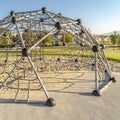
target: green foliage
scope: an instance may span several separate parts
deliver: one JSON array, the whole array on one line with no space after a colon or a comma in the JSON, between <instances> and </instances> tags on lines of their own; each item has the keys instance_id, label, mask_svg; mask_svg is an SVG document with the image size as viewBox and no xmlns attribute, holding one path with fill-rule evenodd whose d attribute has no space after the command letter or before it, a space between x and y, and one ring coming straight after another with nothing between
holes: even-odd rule
<instances>
[{"instance_id":1,"label":"green foliage","mask_svg":"<svg viewBox=\"0 0 120 120\"><path fill-rule=\"evenodd\" d=\"M120 45L120 35L118 35L118 40L117 41L119 47Z\"/></svg>"},{"instance_id":2,"label":"green foliage","mask_svg":"<svg viewBox=\"0 0 120 120\"><path fill-rule=\"evenodd\" d=\"M114 33L114 34L110 36L111 42L114 46L117 45L119 46L120 44L120 35L115 32Z\"/></svg>"},{"instance_id":3,"label":"green foliage","mask_svg":"<svg viewBox=\"0 0 120 120\"><path fill-rule=\"evenodd\" d=\"M65 43L69 43L73 42L73 38L71 34L67 32L63 34L62 37L61 41Z\"/></svg>"},{"instance_id":4,"label":"green foliage","mask_svg":"<svg viewBox=\"0 0 120 120\"><path fill-rule=\"evenodd\" d=\"M5 33L4 34L0 36L0 46L3 47L10 46L14 43L12 42L13 36L10 31L5 31ZM2 30L1 27L0 30Z\"/></svg>"},{"instance_id":5,"label":"green foliage","mask_svg":"<svg viewBox=\"0 0 120 120\"><path fill-rule=\"evenodd\" d=\"M26 46L28 46L32 44L36 39L36 34L32 31L29 30L25 31L22 35L22 36Z\"/></svg>"},{"instance_id":6,"label":"green foliage","mask_svg":"<svg viewBox=\"0 0 120 120\"><path fill-rule=\"evenodd\" d=\"M2 35L0 38L0 46L4 46L8 45L8 41L6 37Z\"/></svg>"},{"instance_id":7,"label":"green foliage","mask_svg":"<svg viewBox=\"0 0 120 120\"><path fill-rule=\"evenodd\" d=\"M41 42L44 46L46 44L50 44L52 41L52 37L53 36L49 35ZM40 32L37 36L38 39L40 39L45 36L48 32L44 30L45 31Z\"/></svg>"},{"instance_id":8,"label":"green foliage","mask_svg":"<svg viewBox=\"0 0 120 120\"><path fill-rule=\"evenodd\" d=\"M111 42L114 46L117 42L117 38L116 40L117 36L115 33L114 35L112 35L110 36Z\"/></svg>"},{"instance_id":9,"label":"green foliage","mask_svg":"<svg viewBox=\"0 0 120 120\"><path fill-rule=\"evenodd\" d=\"M42 42L44 44L50 43L49 44L52 42L52 36L50 35L46 37Z\"/></svg>"}]
</instances>

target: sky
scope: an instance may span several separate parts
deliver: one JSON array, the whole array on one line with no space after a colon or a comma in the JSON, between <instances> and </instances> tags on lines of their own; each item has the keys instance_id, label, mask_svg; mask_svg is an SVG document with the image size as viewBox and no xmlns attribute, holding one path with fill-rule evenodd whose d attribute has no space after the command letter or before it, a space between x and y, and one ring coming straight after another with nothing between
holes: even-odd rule
<instances>
[{"instance_id":1,"label":"sky","mask_svg":"<svg viewBox=\"0 0 120 120\"><path fill-rule=\"evenodd\" d=\"M49 11L56 13L62 13L62 15L69 17L76 20L77 19L82 19L82 22L84 26L88 29L94 34L102 34L114 31L116 31L120 30L120 0L0 0L0 19L2 19L10 13L10 11L14 11L18 12L23 11L27 11L38 10L42 8L42 7L46 7Z\"/></svg>"}]
</instances>

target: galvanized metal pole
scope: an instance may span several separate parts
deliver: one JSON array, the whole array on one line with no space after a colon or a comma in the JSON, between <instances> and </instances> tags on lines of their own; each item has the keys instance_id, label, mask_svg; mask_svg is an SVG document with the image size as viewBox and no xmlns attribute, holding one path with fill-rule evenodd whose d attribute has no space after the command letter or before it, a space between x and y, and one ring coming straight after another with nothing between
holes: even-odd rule
<instances>
[{"instance_id":1,"label":"galvanized metal pole","mask_svg":"<svg viewBox=\"0 0 120 120\"><path fill-rule=\"evenodd\" d=\"M95 90L99 91L98 90L98 65L97 52L93 53L95 54Z\"/></svg>"}]
</instances>

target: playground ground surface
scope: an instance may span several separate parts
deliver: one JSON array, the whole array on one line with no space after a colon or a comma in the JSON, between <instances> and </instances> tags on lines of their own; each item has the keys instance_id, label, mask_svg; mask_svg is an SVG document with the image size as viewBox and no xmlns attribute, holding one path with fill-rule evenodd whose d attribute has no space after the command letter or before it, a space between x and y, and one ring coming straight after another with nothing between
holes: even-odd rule
<instances>
[{"instance_id":1,"label":"playground ground surface","mask_svg":"<svg viewBox=\"0 0 120 120\"><path fill-rule=\"evenodd\" d=\"M49 95L55 99L56 101L56 106L52 107L47 107L45 104L46 98L43 92L42 91L36 92L31 92L30 95L30 102L28 103L25 102L24 99L26 97L24 93L20 93L22 97L16 102L12 99L12 94L15 94L11 91L0 91L0 120L119 120L120 118L120 73L113 73L113 74L116 78L117 82L110 85L104 93L100 97L92 96L92 92L95 88L94 77L94 73L90 72L76 72L72 73L68 72L63 73L65 74L60 74L53 78L48 75L48 79L46 79L45 85L48 91Z\"/></svg>"}]
</instances>

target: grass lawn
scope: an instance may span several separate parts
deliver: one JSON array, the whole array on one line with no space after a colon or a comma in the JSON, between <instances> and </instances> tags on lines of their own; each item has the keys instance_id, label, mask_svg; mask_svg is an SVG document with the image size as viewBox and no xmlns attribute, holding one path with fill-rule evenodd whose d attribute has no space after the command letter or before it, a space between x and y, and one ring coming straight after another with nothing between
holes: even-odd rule
<instances>
[{"instance_id":1,"label":"grass lawn","mask_svg":"<svg viewBox=\"0 0 120 120\"><path fill-rule=\"evenodd\" d=\"M63 52L63 55L72 55L70 54L77 56L79 52L79 49L81 48L75 47L70 48L70 49L65 47L59 46L56 47L56 46L53 47L45 47L44 50L44 54L48 55L52 55L50 54L55 55L62 54ZM114 49L114 50L111 48L107 48L106 50L105 48L105 53L107 57L107 59L120 62L120 49Z\"/></svg>"},{"instance_id":2,"label":"grass lawn","mask_svg":"<svg viewBox=\"0 0 120 120\"><path fill-rule=\"evenodd\" d=\"M54 46L52 47L44 47L44 54L47 55L57 55L61 54L66 55L76 55L77 57L79 50L79 48L77 47L71 47L71 48L63 46ZM34 52L39 52L39 49L35 49L35 50L32 51Z\"/></svg>"},{"instance_id":3,"label":"grass lawn","mask_svg":"<svg viewBox=\"0 0 120 120\"><path fill-rule=\"evenodd\" d=\"M113 49L115 50L111 49L105 49L105 53L107 57L107 59L120 62L120 49Z\"/></svg>"},{"instance_id":4,"label":"grass lawn","mask_svg":"<svg viewBox=\"0 0 120 120\"><path fill-rule=\"evenodd\" d=\"M83 49L78 47L73 46L69 48L70 47L60 46L54 46L52 47L44 47L44 49L42 53L41 51L42 54L49 55L61 55L59 54L64 55L68 55L71 56L69 55L77 56L79 52L79 51L82 51L79 49ZM107 57L107 59L120 62L120 48L118 49L114 49L114 50L110 48L106 48L105 51L105 53ZM39 54L40 50L41 49L37 48L33 50L33 54ZM0 56L1 57L5 56L3 57L7 56L6 55L1 53ZM84 54L84 56L88 56L86 54L88 51ZM80 52L79 56L80 54L82 56L83 55L82 52ZM12 55L12 56L16 55L12 53L10 56ZM93 52L92 55L93 57Z\"/></svg>"}]
</instances>

